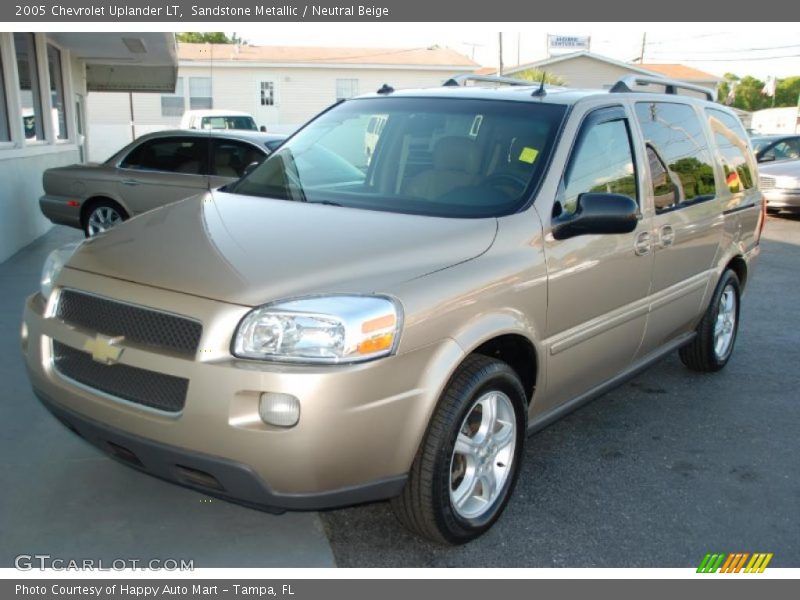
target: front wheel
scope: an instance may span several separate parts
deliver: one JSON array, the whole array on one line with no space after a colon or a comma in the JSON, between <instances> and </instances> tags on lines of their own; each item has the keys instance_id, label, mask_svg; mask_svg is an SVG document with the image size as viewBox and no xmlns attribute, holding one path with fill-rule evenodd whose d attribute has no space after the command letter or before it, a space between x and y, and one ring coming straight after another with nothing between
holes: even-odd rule
<instances>
[{"instance_id":1,"label":"front wheel","mask_svg":"<svg viewBox=\"0 0 800 600\"><path fill-rule=\"evenodd\" d=\"M459 367L443 394L431 420L428 431L419 450L402 494L393 501L393 508L400 521L415 533L440 543L461 544L476 538L489 529L501 514L515 485L525 439L527 403L523 387L514 371L505 362L479 355L471 355Z\"/></svg>"},{"instance_id":2,"label":"front wheel","mask_svg":"<svg viewBox=\"0 0 800 600\"><path fill-rule=\"evenodd\" d=\"M718 371L724 367L732 354L738 330L739 321L740 283L735 271L727 270L723 274L718 284L706 313L697 328L697 335L691 343L681 348L679 353L682 361L687 367L695 371L708 372Z\"/></svg>"}]
</instances>

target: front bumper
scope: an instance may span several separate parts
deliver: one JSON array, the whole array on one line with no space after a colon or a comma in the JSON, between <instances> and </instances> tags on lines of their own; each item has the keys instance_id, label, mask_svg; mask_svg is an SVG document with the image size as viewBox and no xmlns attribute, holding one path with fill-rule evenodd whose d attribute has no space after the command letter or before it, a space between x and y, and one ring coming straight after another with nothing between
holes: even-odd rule
<instances>
[{"instance_id":1,"label":"front bumper","mask_svg":"<svg viewBox=\"0 0 800 600\"><path fill-rule=\"evenodd\" d=\"M775 209L800 211L800 189L783 189L778 188L764 191L763 194L766 199L768 209Z\"/></svg>"},{"instance_id":2,"label":"front bumper","mask_svg":"<svg viewBox=\"0 0 800 600\"><path fill-rule=\"evenodd\" d=\"M39 200L40 209L44 216L53 223L77 228L81 228L81 220L80 220L82 200L77 198L51 195L42 195ZM69 201L76 201L81 203L77 206L68 206Z\"/></svg>"},{"instance_id":3,"label":"front bumper","mask_svg":"<svg viewBox=\"0 0 800 600\"><path fill-rule=\"evenodd\" d=\"M91 442L129 463L157 476L249 505L290 509L319 509L390 497L400 492L438 397L453 367L459 363L464 353L454 341L446 340L391 357L357 365L323 366L282 365L238 360L229 355L230 335L248 308L179 294L65 268L58 284L195 318L204 324L200 349L193 359L158 353L129 345L118 363L189 379L186 403L181 413L163 413L97 392L63 377L52 365L52 339L80 350L96 333L77 328L52 317L39 294L29 297L25 309L25 363L35 392L54 414ZM290 429L266 425L258 415L258 403L261 392L289 393L300 399L301 415L298 424Z\"/></svg>"}]
</instances>

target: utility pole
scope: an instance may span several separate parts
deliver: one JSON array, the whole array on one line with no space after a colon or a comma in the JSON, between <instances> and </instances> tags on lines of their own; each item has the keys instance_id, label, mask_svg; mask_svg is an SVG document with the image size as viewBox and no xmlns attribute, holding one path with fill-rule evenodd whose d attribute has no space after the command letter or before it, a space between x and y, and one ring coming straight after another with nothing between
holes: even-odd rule
<instances>
[{"instance_id":1,"label":"utility pole","mask_svg":"<svg viewBox=\"0 0 800 600\"><path fill-rule=\"evenodd\" d=\"M639 59L639 64L643 64L645 52L646 40L646 33L647 32L643 33L641 48Z\"/></svg>"},{"instance_id":2,"label":"utility pole","mask_svg":"<svg viewBox=\"0 0 800 600\"><path fill-rule=\"evenodd\" d=\"M499 55L498 72L498 76L503 76L503 46L502 31L498 35L498 49Z\"/></svg>"}]
</instances>

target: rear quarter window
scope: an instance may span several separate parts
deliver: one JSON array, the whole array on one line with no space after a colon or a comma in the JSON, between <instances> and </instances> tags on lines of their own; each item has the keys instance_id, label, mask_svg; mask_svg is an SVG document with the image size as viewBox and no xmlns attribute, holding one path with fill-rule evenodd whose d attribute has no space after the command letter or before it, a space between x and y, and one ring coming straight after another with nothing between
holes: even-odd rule
<instances>
[{"instance_id":1,"label":"rear quarter window","mask_svg":"<svg viewBox=\"0 0 800 600\"><path fill-rule=\"evenodd\" d=\"M725 184L732 193L739 193L754 187L754 177L755 167L753 158L749 148L746 134L740 122L733 116L723 111L715 109L706 109L709 126L713 134L714 143L719 154L725 177Z\"/></svg>"},{"instance_id":2,"label":"rear quarter window","mask_svg":"<svg viewBox=\"0 0 800 600\"><path fill-rule=\"evenodd\" d=\"M648 157L651 164L657 159L666 169L670 185L675 189L672 194L665 194L663 189L653 189L653 195L659 199L670 198L665 202L660 202L656 208L657 212L672 210L714 198L716 194L716 185L711 154L700 120L692 106L684 104L665 102L638 102L636 106L636 115L648 148L655 156ZM656 181L653 186L659 185Z\"/></svg>"}]
</instances>

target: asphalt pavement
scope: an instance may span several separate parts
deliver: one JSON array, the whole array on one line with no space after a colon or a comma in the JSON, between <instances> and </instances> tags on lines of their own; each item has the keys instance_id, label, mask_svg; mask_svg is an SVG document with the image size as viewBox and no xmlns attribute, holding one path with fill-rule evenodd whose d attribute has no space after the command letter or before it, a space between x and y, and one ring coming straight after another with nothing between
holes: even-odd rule
<instances>
[{"instance_id":1,"label":"asphalt pavement","mask_svg":"<svg viewBox=\"0 0 800 600\"><path fill-rule=\"evenodd\" d=\"M773 552L772 567L800 567L800 335L797 305L800 295L800 218L769 218L762 244L762 253L742 303L740 332L733 357L723 372L706 375L687 371L675 353L634 379L528 439L520 481L504 515L485 536L464 546L451 549L422 541L406 532L396 521L387 502L323 513L323 520L339 567L696 567L707 552Z\"/></svg>"}]
</instances>

